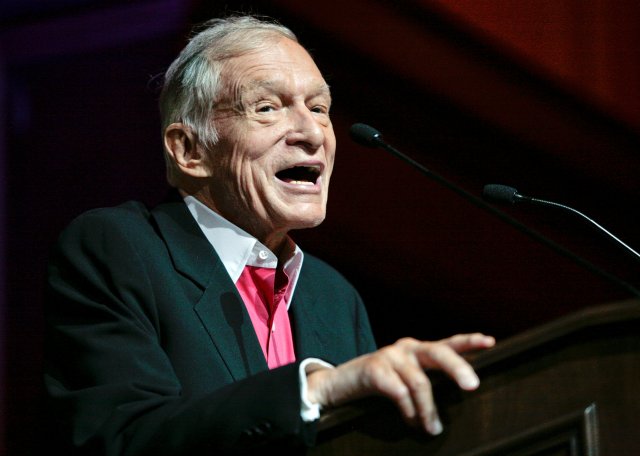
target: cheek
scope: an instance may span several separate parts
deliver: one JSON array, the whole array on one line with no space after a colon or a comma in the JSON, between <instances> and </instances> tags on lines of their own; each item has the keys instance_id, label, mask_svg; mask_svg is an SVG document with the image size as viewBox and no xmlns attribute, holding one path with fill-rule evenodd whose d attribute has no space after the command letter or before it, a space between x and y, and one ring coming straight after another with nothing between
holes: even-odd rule
<instances>
[{"instance_id":1,"label":"cheek","mask_svg":"<svg viewBox=\"0 0 640 456\"><path fill-rule=\"evenodd\" d=\"M335 140L331 144L327 146L326 150L328 151L326 155L327 164L328 168L328 173L326 173L330 176L333 170L335 162L336 156L336 145Z\"/></svg>"},{"instance_id":2,"label":"cheek","mask_svg":"<svg viewBox=\"0 0 640 456\"><path fill-rule=\"evenodd\" d=\"M327 129L325 133L325 140L324 147L326 154L327 161L332 167L335 160L336 150L336 145L337 145L336 141L335 134L331 125Z\"/></svg>"},{"instance_id":3,"label":"cheek","mask_svg":"<svg viewBox=\"0 0 640 456\"><path fill-rule=\"evenodd\" d=\"M222 121L217 125L219 134L219 143L214 147L215 163L228 174L239 175L244 162L246 161L247 150L251 150L250 145L247 147L247 139L243 129L239 127L240 119L233 118Z\"/></svg>"},{"instance_id":4,"label":"cheek","mask_svg":"<svg viewBox=\"0 0 640 456\"><path fill-rule=\"evenodd\" d=\"M235 126L230 144L233 144L234 152L234 160L245 163L250 163L264 161L271 144L272 134L273 133L264 128L251 127L244 122L238 121Z\"/></svg>"},{"instance_id":5,"label":"cheek","mask_svg":"<svg viewBox=\"0 0 640 456\"><path fill-rule=\"evenodd\" d=\"M243 177L246 173L242 168L241 152L235 147L223 140L219 142L210 154L211 158L211 177L212 175L211 185L215 192L218 198L226 199L239 194L239 188L244 186L242 182Z\"/></svg>"}]
</instances>

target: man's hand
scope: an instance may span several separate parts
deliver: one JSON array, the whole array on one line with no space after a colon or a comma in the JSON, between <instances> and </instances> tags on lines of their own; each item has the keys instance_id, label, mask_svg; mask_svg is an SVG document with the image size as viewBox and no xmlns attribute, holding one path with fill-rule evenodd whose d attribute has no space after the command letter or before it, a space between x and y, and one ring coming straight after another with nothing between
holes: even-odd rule
<instances>
[{"instance_id":1,"label":"man's hand","mask_svg":"<svg viewBox=\"0 0 640 456\"><path fill-rule=\"evenodd\" d=\"M373 353L356 358L333 369L323 369L312 372L308 377L308 399L325 407L337 406L366 396L381 395L389 398L398 406L404 418L409 424L421 426L428 432L435 435L442 431L442 425L437 412L432 392L431 383L424 370L429 369L440 369L449 376L464 390L475 390L479 385L479 379L469 363L459 355L468 351L492 347L495 343L494 338L477 333L458 335L435 342L426 342L408 338L404 338Z\"/></svg>"}]
</instances>

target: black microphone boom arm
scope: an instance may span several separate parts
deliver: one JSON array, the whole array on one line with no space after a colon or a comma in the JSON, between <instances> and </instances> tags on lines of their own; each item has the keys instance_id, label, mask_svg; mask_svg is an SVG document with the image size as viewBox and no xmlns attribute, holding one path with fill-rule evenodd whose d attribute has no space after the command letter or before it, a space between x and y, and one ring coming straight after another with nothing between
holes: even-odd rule
<instances>
[{"instance_id":1,"label":"black microphone boom arm","mask_svg":"<svg viewBox=\"0 0 640 456\"><path fill-rule=\"evenodd\" d=\"M361 123L351 125L350 136L355 142L366 147L375 148L380 147L406 162L424 174L465 198L473 204L486 210L507 223L566 257L571 259L588 270L614 283L637 297L640 297L640 290L616 276L606 271L551 240L491 205L482 199L470 193L409 157L384 141L380 132L371 126Z\"/></svg>"},{"instance_id":2,"label":"black microphone boom arm","mask_svg":"<svg viewBox=\"0 0 640 456\"><path fill-rule=\"evenodd\" d=\"M571 207L559 203L523 195L513 188L508 186L496 184L489 184L484 186L483 195L488 198L500 202L504 202L517 203L522 202L554 207L565 210L577 215L581 218L587 221L611 238L633 255L640 260L640 254L594 220L583 213Z\"/></svg>"}]
</instances>

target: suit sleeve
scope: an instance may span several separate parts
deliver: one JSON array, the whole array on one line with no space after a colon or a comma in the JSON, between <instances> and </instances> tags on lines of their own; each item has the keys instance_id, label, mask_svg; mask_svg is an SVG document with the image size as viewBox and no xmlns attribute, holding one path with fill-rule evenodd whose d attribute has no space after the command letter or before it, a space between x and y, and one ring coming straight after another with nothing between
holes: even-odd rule
<instances>
[{"instance_id":1,"label":"suit sleeve","mask_svg":"<svg viewBox=\"0 0 640 456\"><path fill-rule=\"evenodd\" d=\"M263 452L267 444L295 450L313 442L315 429L313 424L303 423L300 417L300 396L297 363L234 382L205 394L192 396L185 394L169 360L159 341L163 327L152 304L155 291L148 273L148 260L142 257L126 231L102 217L89 215L73 223L63 234L50 263L47 300L45 309L47 328L45 364L45 384L56 429L58 448L65 454L108 455L163 455L249 453L255 450Z\"/></svg>"}]
</instances>

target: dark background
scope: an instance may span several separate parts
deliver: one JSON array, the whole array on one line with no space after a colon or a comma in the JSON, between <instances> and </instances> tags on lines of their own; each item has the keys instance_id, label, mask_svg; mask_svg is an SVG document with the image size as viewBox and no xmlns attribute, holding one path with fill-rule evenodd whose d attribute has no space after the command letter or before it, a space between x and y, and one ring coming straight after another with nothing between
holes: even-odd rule
<instances>
[{"instance_id":1,"label":"dark background","mask_svg":"<svg viewBox=\"0 0 640 456\"><path fill-rule=\"evenodd\" d=\"M577 216L552 209L518 205L499 209L572 253L568 256L498 218L383 151L365 149L349 141L348 128L353 122L366 122L381 130L390 143L478 198L485 183L510 184L526 194L567 204L589 215L634 248L640 247L640 235L636 221L640 198L640 24L640 6L634 1L607 0L514 2L507 0L488 2L433 0L396 1L368 0L309 2L289 0L241 2L188 1L4 0L0 10L0 454L31 455L45 452L41 416L42 293L48 251L62 228L81 211L133 199L155 204L166 192L157 108L158 78L184 44L191 25L221 14L247 12L270 15L291 28L311 51L332 88L334 103L332 114L339 145L327 220L320 228L293 234L302 247L332 263L355 284L365 298L380 345L405 335L433 339L464 331L483 331L503 338L588 306L630 298L629 286L640 288L640 262Z\"/></svg>"}]
</instances>

